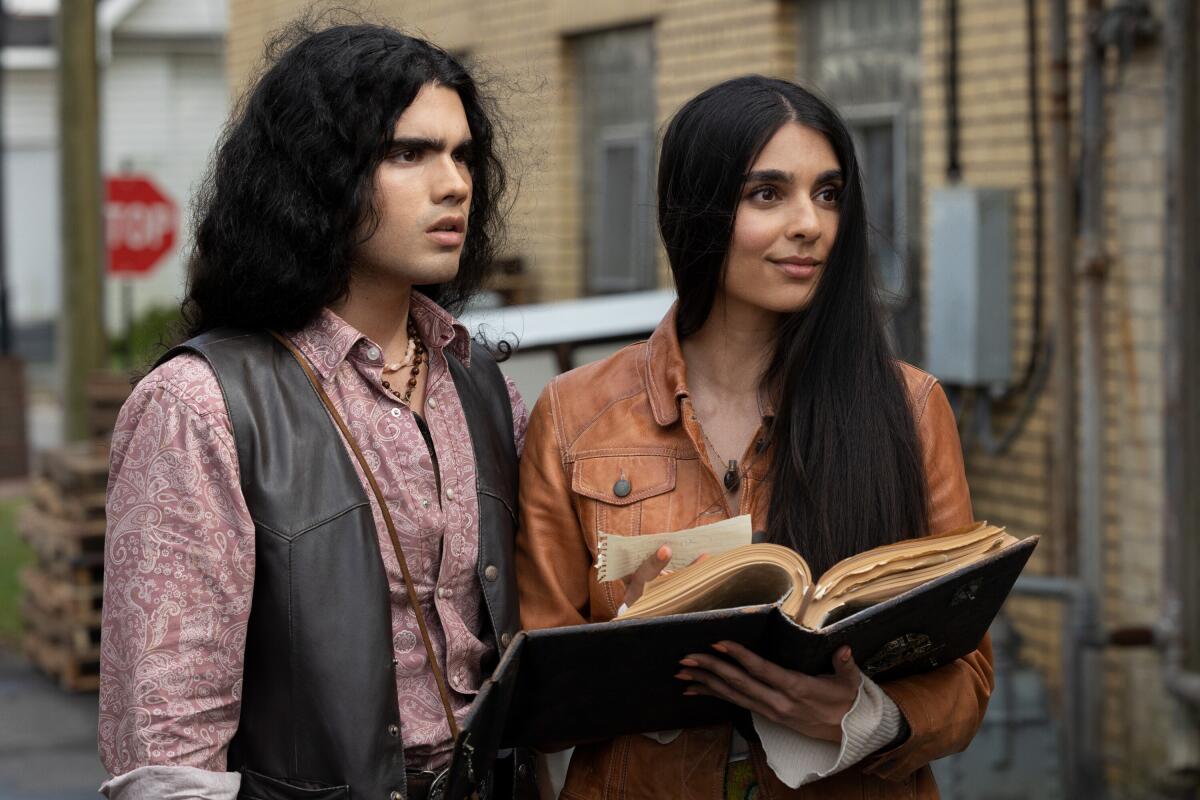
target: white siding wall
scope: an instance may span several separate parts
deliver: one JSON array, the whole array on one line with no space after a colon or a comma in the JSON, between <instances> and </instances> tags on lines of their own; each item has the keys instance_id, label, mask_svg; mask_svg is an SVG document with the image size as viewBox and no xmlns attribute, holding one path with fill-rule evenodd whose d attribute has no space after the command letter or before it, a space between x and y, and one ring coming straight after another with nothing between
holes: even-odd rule
<instances>
[{"instance_id":1,"label":"white siding wall","mask_svg":"<svg viewBox=\"0 0 1200 800\"><path fill-rule=\"evenodd\" d=\"M6 70L4 77L4 244L12 319L18 326L54 318L60 308L59 182L57 139L57 119L56 81L53 70Z\"/></svg>"},{"instance_id":2,"label":"white siding wall","mask_svg":"<svg viewBox=\"0 0 1200 800\"><path fill-rule=\"evenodd\" d=\"M10 69L4 73L4 93L3 122L5 147L26 145L43 146L55 144L57 133L56 81L53 69L20 70Z\"/></svg>"},{"instance_id":3,"label":"white siding wall","mask_svg":"<svg viewBox=\"0 0 1200 800\"><path fill-rule=\"evenodd\" d=\"M175 34L182 31L192 35L222 35L227 27L227 3L223 0L146 0L140 4L119 24L118 29L122 34L151 35Z\"/></svg>"}]
</instances>

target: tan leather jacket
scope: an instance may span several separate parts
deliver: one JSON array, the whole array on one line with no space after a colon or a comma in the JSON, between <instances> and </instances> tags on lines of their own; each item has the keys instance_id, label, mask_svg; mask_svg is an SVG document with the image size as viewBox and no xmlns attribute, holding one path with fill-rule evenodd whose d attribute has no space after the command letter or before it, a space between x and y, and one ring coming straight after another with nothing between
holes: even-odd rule
<instances>
[{"instance_id":1,"label":"tan leather jacket","mask_svg":"<svg viewBox=\"0 0 1200 800\"><path fill-rule=\"evenodd\" d=\"M687 393L684 364L671 312L648 341L629 346L605 360L559 376L546 389L532 412L520 474L521 524L517 539L517 573L523 627L536 628L610 620L623 601L623 584L596 582L593 566L597 531L630 535L677 530L730 517L718 475L710 463ZM939 796L928 762L966 747L980 726L994 682L990 641L986 638L976 652L928 673L883 684L882 688L899 706L912 732L904 743L825 780L792 791L774 778L757 743L751 745L762 798L932 798ZM561 797L593 800L613 798L721 798L732 726L689 729L667 745L637 734L576 748ZM930 531L948 531L973 520L955 421L943 390L932 376L906 364L902 368L920 438L930 498ZM738 513L752 513L754 529L765 529L768 500L765 463L750 461ZM624 476L633 489L623 497L616 496L613 485Z\"/></svg>"}]
</instances>

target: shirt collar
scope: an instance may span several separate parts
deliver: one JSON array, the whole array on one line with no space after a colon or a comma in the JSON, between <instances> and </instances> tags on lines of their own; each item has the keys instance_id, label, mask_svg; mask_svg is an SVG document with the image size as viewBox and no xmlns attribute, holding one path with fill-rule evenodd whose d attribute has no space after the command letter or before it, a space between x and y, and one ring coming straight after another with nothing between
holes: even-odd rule
<instances>
[{"instance_id":1,"label":"shirt collar","mask_svg":"<svg viewBox=\"0 0 1200 800\"><path fill-rule=\"evenodd\" d=\"M647 343L645 360L646 380L650 405L656 422L664 427L674 424L680 417L682 399L689 395L686 379L686 368L677 331L677 300L655 329ZM773 401L768 397L762 397L760 403L764 418L772 418L774 414Z\"/></svg>"},{"instance_id":2,"label":"shirt collar","mask_svg":"<svg viewBox=\"0 0 1200 800\"><path fill-rule=\"evenodd\" d=\"M291 340L309 361L323 382L329 380L342 362L352 357L369 363L376 362L381 366L383 362L381 348L328 308L324 308L313 322L290 336ZM411 295L410 313L423 342L429 350L447 349L468 367L470 358L470 336L466 328L451 315L429 298L414 290Z\"/></svg>"}]
</instances>

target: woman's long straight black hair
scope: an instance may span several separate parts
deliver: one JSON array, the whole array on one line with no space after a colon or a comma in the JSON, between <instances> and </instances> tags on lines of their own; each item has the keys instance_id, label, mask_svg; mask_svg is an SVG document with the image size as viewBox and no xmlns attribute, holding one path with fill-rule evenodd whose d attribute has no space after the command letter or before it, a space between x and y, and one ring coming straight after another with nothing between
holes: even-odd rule
<instances>
[{"instance_id":1,"label":"woman's long straight black hair","mask_svg":"<svg viewBox=\"0 0 1200 800\"><path fill-rule=\"evenodd\" d=\"M663 139L658 177L659 224L679 296L677 330L681 340L699 330L711 312L723 278L734 220L747 172L769 139L786 123L795 122L821 133L835 150L844 178L837 235L808 307L782 317L769 364L762 378L763 389L776 399L776 414L770 427L770 472L769 539L800 551L818 575L840 559L872 547L928 532L928 502L919 440L900 369L887 343L868 254L868 235L861 177L851 137L842 119L826 102L789 81L748 75L711 87L684 105L671 120Z\"/></svg>"}]
</instances>

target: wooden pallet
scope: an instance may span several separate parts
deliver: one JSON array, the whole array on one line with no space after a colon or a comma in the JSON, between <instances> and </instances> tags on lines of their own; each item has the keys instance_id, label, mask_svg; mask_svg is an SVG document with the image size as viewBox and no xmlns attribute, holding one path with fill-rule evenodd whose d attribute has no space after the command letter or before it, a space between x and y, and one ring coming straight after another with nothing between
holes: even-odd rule
<instances>
[{"instance_id":1,"label":"wooden pallet","mask_svg":"<svg viewBox=\"0 0 1200 800\"><path fill-rule=\"evenodd\" d=\"M66 586L35 568L22 572L22 582L26 590L23 594L20 610L24 629L23 645L26 655L34 665L71 691L93 691L98 688L101 632L100 599L87 596L88 587Z\"/></svg>"},{"instance_id":2,"label":"wooden pallet","mask_svg":"<svg viewBox=\"0 0 1200 800\"><path fill-rule=\"evenodd\" d=\"M45 613L61 619L72 620L79 626L100 626L103 595L103 583L91 582L80 583L56 576L36 566L30 566L23 569L20 575L20 581L29 602L35 605Z\"/></svg>"},{"instance_id":3,"label":"wooden pallet","mask_svg":"<svg viewBox=\"0 0 1200 800\"><path fill-rule=\"evenodd\" d=\"M20 608L25 630L23 646L28 659L70 691L94 691L99 685L100 622L103 594L105 531L105 495L109 462L107 441L92 441L43 452L31 484L32 501L19 512L16 530L36 554L36 562L21 573L22 596ZM114 393L111 399L90 398L114 414L119 403Z\"/></svg>"},{"instance_id":4,"label":"wooden pallet","mask_svg":"<svg viewBox=\"0 0 1200 800\"><path fill-rule=\"evenodd\" d=\"M108 477L108 444L94 440L45 451L42 455L38 474L53 483L61 492L82 494L105 491Z\"/></svg>"},{"instance_id":5,"label":"wooden pallet","mask_svg":"<svg viewBox=\"0 0 1200 800\"><path fill-rule=\"evenodd\" d=\"M65 690L77 692L96 691L99 686L100 658L98 646L93 652L81 653L73 652L61 644L45 638L34 632L27 632L23 638L22 643L25 655L36 667L58 681Z\"/></svg>"},{"instance_id":6,"label":"wooden pallet","mask_svg":"<svg viewBox=\"0 0 1200 800\"><path fill-rule=\"evenodd\" d=\"M87 521L71 520L49 514L33 505L27 505L21 511L18 518L17 532L35 553L39 567L53 576L79 585L100 584L103 578L105 523L104 518Z\"/></svg>"},{"instance_id":7,"label":"wooden pallet","mask_svg":"<svg viewBox=\"0 0 1200 800\"><path fill-rule=\"evenodd\" d=\"M106 496L104 491L65 492L45 477L37 477L30 482L30 493L35 507L49 515L76 521L104 520Z\"/></svg>"},{"instance_id":8,"label":"wooden pallet","mask_svg":"<svg viewBox=\"0 0 1200 800\"><path fill-rule=\"evenodd\" d=\"M98 658L101 634L99 619L89 623L83 623L69 616L61 615L44 607L37 599L30 595L24 595L20 609L25 631L38 637L44 642L60 648L64 653L86 659L94 656Z\"/></svg>"}]
</instances>

